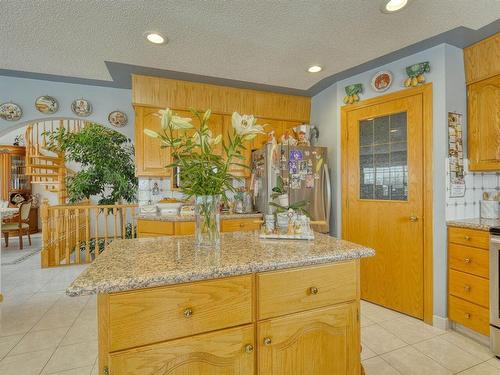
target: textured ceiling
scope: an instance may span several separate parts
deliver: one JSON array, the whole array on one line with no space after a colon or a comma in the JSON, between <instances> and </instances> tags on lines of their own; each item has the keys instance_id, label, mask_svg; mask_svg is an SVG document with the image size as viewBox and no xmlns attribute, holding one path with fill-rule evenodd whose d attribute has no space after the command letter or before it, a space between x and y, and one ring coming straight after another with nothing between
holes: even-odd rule
<instances>
[{"instance_id":1,"label":"textured ceiling","mask_svg":"<svg viewBox=\"0 0 500 375\"><path fill-rule=\"evenodd\" d=\"M303 90L307 90L324 78L442 33L461 26L475 30L500 19L500 0L412 0L407 8L400 12L389 15L379 12L380 0L240 1L135 0L125 1L0 0L0 70L13 70L108 81L113 79L105 63L112 62ZM156 46L146 42L143 35L147 31L158 31L169 38L168 45ZM306 68L313 64L324 65L324 71L317 74L306 73Z\"/></svg>"}]
</instances>

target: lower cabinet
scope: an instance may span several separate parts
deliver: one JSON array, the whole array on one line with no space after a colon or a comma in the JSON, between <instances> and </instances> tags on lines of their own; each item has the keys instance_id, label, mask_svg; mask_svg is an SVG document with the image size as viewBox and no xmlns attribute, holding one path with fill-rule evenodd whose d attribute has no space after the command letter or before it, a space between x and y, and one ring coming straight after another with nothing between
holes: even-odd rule
<instances>
[{"instance_id":1,"label":"lower cabinet","mask_svg":"<svg viewBox=\"0 0 500 375\"><path fill-rule=\"evenodd\" d=\"M343 305L294 314L286 317L272 319L258 323L258 366L260 375L353 374L360 374L359 351L360 346L357 328L357 303Z\"/></svg>"},{"instance_id":2,"label":"lower cabinet","mask_svg":"<svg viewBox=\"0 0 500 375\"><path fill-rule=\"evenodd\" d=\"M254 326L250 325L204 334L111 354L109 358L109 374L128 374L132 375L157 374L180 375L253 375L255 371L255 353Z\"/></svg>"}]
</instances>

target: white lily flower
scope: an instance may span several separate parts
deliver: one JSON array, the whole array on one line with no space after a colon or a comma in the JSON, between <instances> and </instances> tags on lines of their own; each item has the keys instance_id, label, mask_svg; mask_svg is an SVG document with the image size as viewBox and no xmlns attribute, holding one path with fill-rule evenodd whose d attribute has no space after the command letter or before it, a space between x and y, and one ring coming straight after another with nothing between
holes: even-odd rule
<instances>
[{"instance_id":1,"label":"white lily flower","mask_svg":"<svg viewBox=\"0 0 500 375\"><path fill-rule=\"evenodd\" d=\"M161 136L158 133L149 129L144 129L144 133L148 136L152 138L158 138Z\"/></svg>"},{"instance_id":2,"label":"white lily flower","mask_svg":"<svg viewBox=\"0 0 500 375\"><path fill-rule=\"evenodd\" d=\"M263 126L256 124L257 120L253 115L241 115L237 112L233 112L232 119L232 125L238 135L242 137L248 136L263 133Z\"/></svg>"},{"instance_id":3,"label":"white lily flower","mask_svg":"<svg viewBox=\"0 0 500 375\"><path fill-rule=\"evenodd\" d=\"M214 138L212 136L212 132L209 130L207 134L204 138L203 140L205 144L211 145L215 145L221 142L222 138L222 134L221 136L220 134ZM197 131L193 136L192 139L195 144L200 145L201 145L200 138L200 137Z\"/></svg>"},{"instance_id":4,"label":"white lily flower","mask_svg":"<svg viewBox=\"0 0 500 375\"><path fill-rule=\"evenodd\" d=\"M161 118L161 125L162 129L167 129L172 117L172 113L171 109L167 108L164 110L159 110L158 112Z\"/></svg>"},{"instance_id":5,"label":"white lily flower","mask_svg":"<svg viewBox=\"0 0 500 375\"><path fill-rule=\"evenodd\" d=\"M173 115L171 119L172 128L175 129L189 129L193 127L191 123L192 119L190 118L184 118L177 116Z\"/></svg>"}]
</instances>

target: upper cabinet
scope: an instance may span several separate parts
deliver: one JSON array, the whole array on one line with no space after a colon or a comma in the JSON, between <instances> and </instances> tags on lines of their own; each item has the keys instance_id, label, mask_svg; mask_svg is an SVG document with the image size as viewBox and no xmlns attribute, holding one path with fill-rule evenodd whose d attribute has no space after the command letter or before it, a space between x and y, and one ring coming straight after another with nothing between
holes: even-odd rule
<instances>
[{"instance_id":1,"label":"upper cabinet","mask_svg":"<svg viewBox=\"0 0 500 375\"><path fill-rule=\"evenodd\" d=\"M135 109L135 152L136 176L156 176L161 177L170 176L170 171L166 167L170 162L170 153L168 148L163 148L159 139L151 138L144 134L144 129L149 129L157 132L161 132L160 118L156 115L160 108L155 108L136 106Z\"/></svg>"},{"instance_id":2,"label":"upper cabinet","mask_svg":"<svg viewBox=\"0 0 500 375\"><path fill-rule=\"evenodd\" d=\"M487 171L500 170L500 74L487 79L468 85L468 147L469 169L472 171Z\"/></svg>"},{"instance_id":3,"label":"upper cabinet","mask_svg":"<svg viewBox=\"0 0 500 375\"><path fill-rule=\"evenodd\" d=\"M147 176L168 177L172 176L172 171L165 168L170 162L171 155L168 148L161 148L160 140L148 138L143 132L145 128L157 131L161 130L159 117L155 115L159 109L171 108L178 116L194 118L188 109L194 108L200 111L211 109L212 113L209 125L214 137L222 133L227 142L227 131L232 132L231 119L231 114L235 111L241 114L251 114L259 118L258 124L270 124L265 129L266 133L274 130L278 141L285 130L302 123L309 123L311 101L309 97L288 95L244 89L174 80L156 77L133 75L132 80L133 103L136 114L135 128L136 150L136 176ZM252 142L245 144L246 149L243 153L244 158L240 163L251 166L251 151L261 147L267 140L268 134L256 137ZM232 174L245 177L250 177L250 169L238 166L232 166ZM222 146L220 145L213 151L218 154L222 153ZM193 118L193 124L199 127L199 121Z\"/></svg>"},{"instance_id":4,"label":"upper cabinet","mask_svg":"<svg viewBox=\"0 0 500 375\"><path fill-rule=\"evenodd\" d=\"M478 43L464 49L464 59L467 88L467 98L468 130L467 134L469 167L470 171L500 171L500 33L497 34Z\"/></svg>"}]
</instances>

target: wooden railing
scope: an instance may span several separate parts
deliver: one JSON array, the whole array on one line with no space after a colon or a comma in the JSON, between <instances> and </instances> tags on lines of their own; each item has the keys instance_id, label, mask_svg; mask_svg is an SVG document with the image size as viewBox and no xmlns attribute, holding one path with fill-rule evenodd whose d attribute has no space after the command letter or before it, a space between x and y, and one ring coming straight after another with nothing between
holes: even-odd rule
<instances>
[{"instance_id":1,"label":"wooden railing","mask_svg":"<svg viewBox=\"0 0 500 375\"><path fill-rule=\"evenodd\" d=\"M43 200L41 207L42 231L42 247L41 264L42 268L75 264L90 263L105 250L112 241L118 238L133 238L137 237L136 226L137 205L133 204L99 205L92 205L88 202L75 205L64 205L50 206L47 200Z\"/></svg>"}]
</instances>

